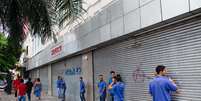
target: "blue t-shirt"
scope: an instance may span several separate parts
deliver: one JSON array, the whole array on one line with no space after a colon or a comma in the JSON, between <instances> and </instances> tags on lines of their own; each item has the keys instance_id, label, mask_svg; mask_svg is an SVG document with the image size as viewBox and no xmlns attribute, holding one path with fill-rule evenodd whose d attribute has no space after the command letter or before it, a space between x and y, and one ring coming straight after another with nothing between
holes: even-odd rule
<instances>
[{"instance_id":1,"label":"blue t-shirt","mask_svg":"<svg viewBox=\"0 0 201 101\"><path fill-rule=\"evenodd\" d=\"M101 81L98 83L98 87L100 96L106 95L106 87L107 85L105 81Z\"/></svg>"},{"instance_id":2,"label":"blue t-shirt","mask_svg":"<svg viewBox=\"0 0 201 101\"><path fill-rule=\"evenodd\" d=\"M85 85L83 80L80 80L80 93L85 93Z\"/></svg>"},{"instance_id":3,"label":"blue t-shirt","mask_svg":"<svg viewBox=\"0 0 201 101\"><path fill-rule=\"evenodd\" d=\"M150 82L149 87L149 92L153 98L153 101L171 101L171 99L170 95L171 91L176 91L177 89L176 85L171 82L167 77L162 76L158 76L156 77Z\"/></svg>"},{"instance_id":4,"label":"blue t-shirt","mask_svg":"<svg viewBox=\"0 0 201 101\"><path fill-rule=\"evenodd\" d=\"M61 84L61 88L66 90L66 84L64 80L62 80Z\"/></svg>"},{"instance_id":5,"label":"blue t-shirt","mask_svg":"<svg viewBox=\"0 0 201 101\"><path fill-rule=\"evenodd\" d=\"M113 77L109 78L108 83L109 86L113 81L112 82L112 78ZM113 95L113 91L112 90L108 90L109 94L112 95Z\"/></svg>"},{"instance_id":6,"label":"blue t-shirt","mask_svg":"<svg viewBox=\"0 0 201 101\"><path fill-rule=\"evenodd\" d=\"M66 84L64 80L57 80L57 88L66 89Z\"/></svg>"},{"instance_id":7,"label":"blue t-shirt","mask_svg":"<svg viewBox=\"0 0 201 101\"><path fill-rule=\"evenodd\" d=\"M112 90L114 95L114 101L124 101L124 92L125 86L123 82L118 82L112 86Z\"/></svg>"},{"instance_id":8,"label":"blue t-shirt","mask_svg":"<svg viewBox=\"0 0 201 101\"><path fill-rule=\"evenodd\" d=\"M57 80L57 84L56 82L57 86L57 88L62 88L62 84L61 86L62 82L62 80Z\"/></svg>"},{"instance_id":9,"label":"blue t-shirt","mask_svg":"<svg viewBox=\"0 0 201 101\"><path fill-rule=\"evenodd\" d=\"M108 83L109 84L110 84L114 81L112 81L112 77L110 77Z\"/></svg>"}]
</instances>

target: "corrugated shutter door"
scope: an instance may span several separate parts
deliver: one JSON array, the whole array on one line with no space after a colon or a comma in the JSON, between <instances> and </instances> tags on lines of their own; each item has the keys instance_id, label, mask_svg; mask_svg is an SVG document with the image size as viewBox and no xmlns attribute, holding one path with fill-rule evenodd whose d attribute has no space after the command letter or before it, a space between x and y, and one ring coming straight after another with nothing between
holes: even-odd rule
<instances>
[{"instance_id":1,"label":"corrugated shutter door","mask_svg":"<svg viewBox=\"0 0 201 101\"><path fill-rule=\"evenodd\" d=\"M46 66L39 69L41 70L39 72L40 74L39 73L41 81L42 85L42 89L43 91L47 96L48 90L48 67Z\"/></svg>"},{"instance_id":2,"label":"corrugated shutter door","mask_svg":"<svg viewBox=\"0 0 201 101\"><path fill-rule=\"evenodd\" d=\"M79 83L80 78L79 80L80 75L79 73L77 74L70 74L64 73L64 76L63 76L67 86L66 97L66 101L80 101L80 84L79 86L80 82ZM64 72L66 72L66 70L72 70L77 68L81 68L82 62L82 57L80 56L76 56L78 57L74 57L70 59L67 59L65 62L65 66L66 68Z\"/></svg>"},{"instance_id":3,"label":"corrugated shutter door","mask_svg":"<svg viewBox=\"0 0 201 101\"><path fill-rule=\"evenodd\" d=\"M37 70L31 70L30 75L31 79L34 81L37 77Z\"/></svg>"},{"instance_id":4,"label":"corrugated shutter door","mask_svg":"<svg viewBox=\"0 0 201 101\"><path fill-rule=\"evenodd\" d=\"M116 68L113 68L112 70L112 68L114 64L112 62L112 58L111 49L110 47L108 48L102 49L95 52L94 55L94 68L95 82L94 86L96 86L93 88L97 88L95 90L95 101L99 101L99 97L97 85L99 81L99 76L101 73L104 77L104 79L107 83L108 82L109 76L110 75L109 72L114 69ZM109 97L108 100L109 101Z\"/></svg>"},{"instance_id":5,"label":"corrugated shutter door","mask_svg":"<svg viewBox=\"0 0 201 101\"><path fill-rule=\"evenodd\" d=\"M94 67L95 65L94 71L95 77L98 78L98 74L103 74L108 78L109 71L112 68L122 75L124 81L126 85L125 94L125 101L151 101L151 97L148 93L148 85L153 76L156 66L160 64L166 65L169 71L169 75L176 80L180 90L180 93L175 95L173 99L176 101L201 101L201 25L200 20L194 21L188 21L179 23L171 26L164 29L160 29L160 31L155 31L138 36L136 38L120 43L98 50L94 51ZM96 83L98 82L97 78ZM97 97L97 91L96 94Z\"/></svg>"},{"instance_id":6,"label":"corrugated shutter door","mask_svg":"<svg viewBox=\"0 0 201 101\"><path fill-rule=\"evenodd\" d=\"M79 83L80 85L79 80L80 74L67 74L66 76L66 70L72 70L77 68L81 68L82 62L82 57L80 56L76 56L78 57L74 57L69 59L64 60L61 62L56 63L52 65L52 77L53 91L53 95L56 96L57 96L57 92L56 83L58 76L62 76L63 77L65 82L66 82L67 87L66 94L66 100L69 101L78 101L80 100L80 96L79 89L80 88Z\"/></svg>"},{"instance_id":7,"label":"corrugated shutter door","mask_svg":"<svg viewBox=\"0 0 201 101\"><path fill-rule=\"evenodd\" d=\"M62 61L60 62L58 62L54 64L52 64L52 83L53 95L56 96L57 96L57 91L56 82L58 78L58 76L63 76L65 69L64 62Z\"/></svg>"},{"instance_id":8,"label":"corrugated shutter door","mask_svg":"<svg viewBox=\"0 0 201 101\"><path fill-rule=\"evenodd\" d=\"M33 79L34 75L33 70L31 71L29 71L29 77Z\"/></svg>"}]
</instances>

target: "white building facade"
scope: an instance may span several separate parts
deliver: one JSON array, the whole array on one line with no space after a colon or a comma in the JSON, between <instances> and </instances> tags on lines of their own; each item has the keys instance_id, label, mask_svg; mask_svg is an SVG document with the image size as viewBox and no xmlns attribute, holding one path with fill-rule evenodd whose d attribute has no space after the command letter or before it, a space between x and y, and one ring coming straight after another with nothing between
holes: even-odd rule
<instances>
[{"instance_id":1,"label":"white building facade","mask_svg":"<svg viewBox=\"0 0 201 101\"><path fill-rule=\"evenodd\" d=\"M50 95L56 96L56 84L57 76L63 76L67 86L67 91L66 95L67 101L79 101L79 77L83 76L87 86L87 91L86 93L87 101L98 101L97 83L99 74L103 74L106 81L108 80L110 71L113 70L122 75L124 81L126 86L125 91L125 101L150 101L151 97L148 93L148 86L149 82L154 76L154 70L157 65L162 64L168 67L171 76L176 80L181 92L178 94L173 94L173 98L177 101L201 101L201 34L201 0L86 0L86 2L83 6L87 9L88 13L84 15L85 20L71 26L60 31L60 35L57 43L49 43L45 45L42 45L39 38L29 38L24 42L24 47L28 46L29 52L23 57L28 57L28 61L26 66L32 78L40 77L43 84L43 90Z\"/></svg>"}]
</instances>

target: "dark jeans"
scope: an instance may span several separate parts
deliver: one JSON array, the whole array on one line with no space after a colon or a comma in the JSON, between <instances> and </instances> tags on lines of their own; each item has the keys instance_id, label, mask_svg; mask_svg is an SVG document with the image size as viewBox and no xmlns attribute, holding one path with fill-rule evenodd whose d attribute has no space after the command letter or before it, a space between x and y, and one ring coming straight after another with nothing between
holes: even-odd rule
<instances>
[{"instance_id":1,"label":"dark jeans","mask_svg":"<svg viewBox=\"0 0 201 101\"><path fill-rule=\"evenodd\" d=\"M85 97L85 93L80 93L80 97L81 101L86 101Z\"/></svg>"},{"instance_id":2,"label":"dark jeans","mask_svg":"<svg viewBox=\"0 0 201 101\"><path fill-rule=\"evenodd\" d=\"M101 95L100 97L100 101L105 101L106 97L106 95Z\"/></svg>"},{"instance_id":3,"label":"dark jeans","mask_svg":"<svg viewBox=\"0 0 201 101\"><path fill-rule=\"evenodd\" d=\"M114 95L112 94L111 93L109 97L110 101L114 101Z\"/></svg>"},{"instance_id":4,"label":"dark jeans","mask_svg":"<svg viewBox=\"0 0 201 101\"><path fill-rule=\"evenodd\" d=\"M24 95L25 96L20 96L18 97L18 101L26 101L26 96Z\"/></svg>"},{"instance_id":5,"label":"dark jeans","mask_svg":"<svg viewBox=\"0 0 201 101\"><path fill-rule=\"evenodd\" d=\"M15 90L15 97L17 97L17 90Z\"/></svg>"},{"instance_id":6,"label":"dark jeans","mask_svg":"<svg viewBox=\"0 0 201 101\"><path fill-rule=\"evenodd\" d=\"M65 95L66 89L63 89L61 101L65 101Z\"/></svg>"},{"instance_id":7,"label":"dark jeans","mask_svg":"<svg viewBox=\"0 0 201 101\"><path fill-rule=\"evenodd\" d=\"M28 101L31 101L31 92L27 92Z\"/></svg>"}]
</instances>

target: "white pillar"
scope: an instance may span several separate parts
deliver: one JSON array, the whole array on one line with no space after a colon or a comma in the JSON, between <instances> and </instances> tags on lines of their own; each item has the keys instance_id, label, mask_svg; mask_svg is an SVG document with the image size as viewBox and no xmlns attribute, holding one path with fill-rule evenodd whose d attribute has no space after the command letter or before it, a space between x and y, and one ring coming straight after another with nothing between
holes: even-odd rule
<instances>
[{"instance_id":1,"label":"white pillar","mask_svg":"<svg viewBox=\"0 0 201 101\"><path fill-rule=\"evenodd\" d=\"M90 52L91 53L84 54L82 57L82 72L83 80L85 81L86 87L86 100L89 101L93 101L93 92L94 94L93 89L93 72L92 57L92 53Z\"/></svg>"},{"instance_id":2,"label":"white pillar","mask_svg":"<svg viewBox=\"0 0 201 101\"><path fill-rule=\"evenodd\" d=\"M39 67L36 71L36 77L39 78L40 76L40 71Z\"/></svg>"},{"instance_id":3,"label":"white pillar","mask_svg":"<svg viewBox=\"0 0 201 101\"><path fill-rule=\"evenodd\" d=\"M52 96L52 71L51 64L49 64L48 67L48 95Z\"/></svg>"}]
</instances>

